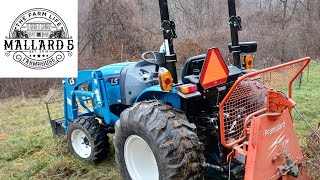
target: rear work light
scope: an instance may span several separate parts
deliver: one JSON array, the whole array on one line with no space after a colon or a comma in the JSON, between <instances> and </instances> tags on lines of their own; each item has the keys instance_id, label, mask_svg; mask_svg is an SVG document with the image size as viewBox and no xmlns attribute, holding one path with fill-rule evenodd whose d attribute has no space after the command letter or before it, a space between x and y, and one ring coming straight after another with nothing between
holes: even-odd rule
<instances>
[{"instance_id":1,"label":"rear work light","mask_svg":"<svg viewBox=\"0 0 320 180\"><path fill-rule=\"evenodd\" d=\"M169 71L165 71L160 73L159 74L158 78L159 84L160 86L163 91L171 91L173 87L173 79L171 73Z\"/></svg>"},{"instance_id":2,"label":"rear work light","mask_svg":"<svg viewBox=\"0 0 320 180\"><path fill-rule=\"evenodd\" d=\"M192 84L187 84L180 86L176 87L177 90L183 94L188 94L196 92L198 89L196 85Z\"/></svg>"}]
</instances>

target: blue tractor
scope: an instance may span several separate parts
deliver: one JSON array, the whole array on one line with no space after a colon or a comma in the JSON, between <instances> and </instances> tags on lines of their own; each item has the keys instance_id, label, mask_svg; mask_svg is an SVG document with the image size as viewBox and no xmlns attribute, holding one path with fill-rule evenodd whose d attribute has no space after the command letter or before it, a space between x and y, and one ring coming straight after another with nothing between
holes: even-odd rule
<instances>
[{"instance_id":1,"label":"blue tractor","mask_svg":"<svg viewBox=\"0 0 320 180\"><path fill-rule=\"evenodd\" d=\"M244 173L244 166L240 156L238 160L227 161L234 148L230 147L230 143L237 143L242 135L244 117L258 110L265 104L262 83L256 79L246 82L250 88L246 90L241 101L228 105L224 108L220 106L235 88L231 89L238 78L248 73L248 68L252 68L252 58L250 54L256 51L258 45L254 42L240 43L238 37L238 33L241 29L241 18L236 15L235 0L228 0L229 8L231 35L232 42L228 45L234 59L234 65L227 67L218 49L213 47L205 54L193 57L187 60L182 70L181 77L177 77L176 65L177 60L173 45L173 39L177 37L175 31L175 23L169 19L167 0L159 0L161 19L161 27L164 37L162 50L143 53L141 61L120 63L107 65L96 70L83 70L78 72L78 78L67 78L63 80L64 94L64 118L52 122L53 131L55 136L61 134L66 135L69 148L72 154L79 159L92 163L97 163L105 159L108 154L110 147L108 135L114 133L113 139L116 159L123 179L142 180L187 179L243 179ZM245 105L238 108L237 104L244 102L249 99L254 99ZM247 92L258 92L255 97ZM226 119L234 120L227 123ZM230 110L230 112L220 112Z\"/></svg>"}]
</instances>

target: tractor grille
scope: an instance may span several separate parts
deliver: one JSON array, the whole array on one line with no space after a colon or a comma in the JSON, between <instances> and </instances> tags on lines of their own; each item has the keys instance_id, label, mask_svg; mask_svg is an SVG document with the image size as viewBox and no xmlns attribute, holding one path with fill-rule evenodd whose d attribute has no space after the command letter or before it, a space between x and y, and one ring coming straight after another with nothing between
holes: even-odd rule
<instances>
[{"instance_id":1,"label":"tractor grille","mask_svg":"<svg viewBox=\"0 0 320 180\"><path fill-rule=\"evenodd\" d=\"M287 94L291 97L291 87L293 82L305 67L306 67L310 60L309 58L305 58L296 61L261 70L250 73L247 74L238 79L220 105L220 115L221 137L222 144L226 147L231 147L245 139L246 135L246 130L244 126L245 118L249 115L255 112L266 108L266 100L267 90L270 88L281 91Z\"/></svg>"}]
</instances>

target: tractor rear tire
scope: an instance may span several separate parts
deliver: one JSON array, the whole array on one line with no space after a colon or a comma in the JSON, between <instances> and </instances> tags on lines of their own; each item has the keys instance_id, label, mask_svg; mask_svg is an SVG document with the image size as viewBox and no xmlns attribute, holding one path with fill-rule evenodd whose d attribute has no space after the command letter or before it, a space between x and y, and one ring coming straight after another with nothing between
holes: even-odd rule
<instances>
[{"instance_id":1,"label":"tractor rear tire","mask_svg":"<svg viewBox=\"0 0 320 180\"><path fill-rule=\"evenodd\" d=\"M83 116L76 120L69 126L67 134L67 140L70 151L75 157L81 160L91 163L95 164L100 162L106 158L109 151L110 146L109 139L107 135L107 129L104 125L100 124L98 120L93 116Z\"/></svg>"},{"instance_id":2,"label":"tractor rear tire","mask_svg":"<svg viewBox=\"0 0 320 180\"><path fill-rule=\"evenodd\" d=\"M160 102L156 101L149 101L147 102L140 102L127 109L121 113L120 120L116 123L114 141L116 161L120 169L120 172L124 180L180 180L199 179L202 175L204 170L202 165L205 159L202 153L204 146L199 140L195 132L196 128L194 124L189 123L184 113Z\"/></svg>"}]
</instances>

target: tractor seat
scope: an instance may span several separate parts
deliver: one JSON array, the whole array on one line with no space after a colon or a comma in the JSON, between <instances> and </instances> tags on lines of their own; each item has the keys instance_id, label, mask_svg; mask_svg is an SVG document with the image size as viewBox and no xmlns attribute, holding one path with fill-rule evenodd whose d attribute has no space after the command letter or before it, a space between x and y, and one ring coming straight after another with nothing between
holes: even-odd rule
<instances>
[{"instance_id":1,"label":"tractor seat","mask_svg":"<svg viewBox=\"0 0 320 180\"><path fill-rule=\"evenodd\" d=\"M195 56L188 59L185 64L182 71L181 75L181 79L184 84L192 83L196 84L199 83L199 79L202 68L206 55L207 54L203 54L201 55Z\"/></svg>"},{"instance_id":2,"label":"tractor seat","mask_svg":"<svg viewBox=\"0 0 320 180\"><path fill-rule=\"evenodd\" d=\"M199 82L200 75L187 75L189 76L185 76L182 81L185 83L183 84L189 84L190 83L194 84L198 84Z\"/></svg>"},{"instance_id":3,"label":"tractor seat","mask_svg":"<svg viewBox=\"0 0 320 180\"><path fill-rule=\"evenodd\" d=\"M237 79L241 74L242 73L240 69L235 66L229 66L228 69L229 71L228 80L227 80L228 82L237 80ZM182 80L184 84L190 84L188 83L197 84L199 83L200 75L186 75L188 76L184 76Z\"/></svg>"},{"instance_id":4,"label":"tractor seat","mask_svg":"<svg viewBox=\"0 0 320 180\"><path fill-rule=\"evenodd\" d=\"M188 59L185 64L182 71L181 75L181 79L183 83L184 84L188 84L190 83L195 84L199 84L200 78L200 76L202 72L202 68L204 64L206 58L206 54L202 54L202 55L195 56ZM234 81L242 74L242 72L238 67L234 66L229 66L228 69L229 72L227 82Z\"/></svg>"}]
</instances>

